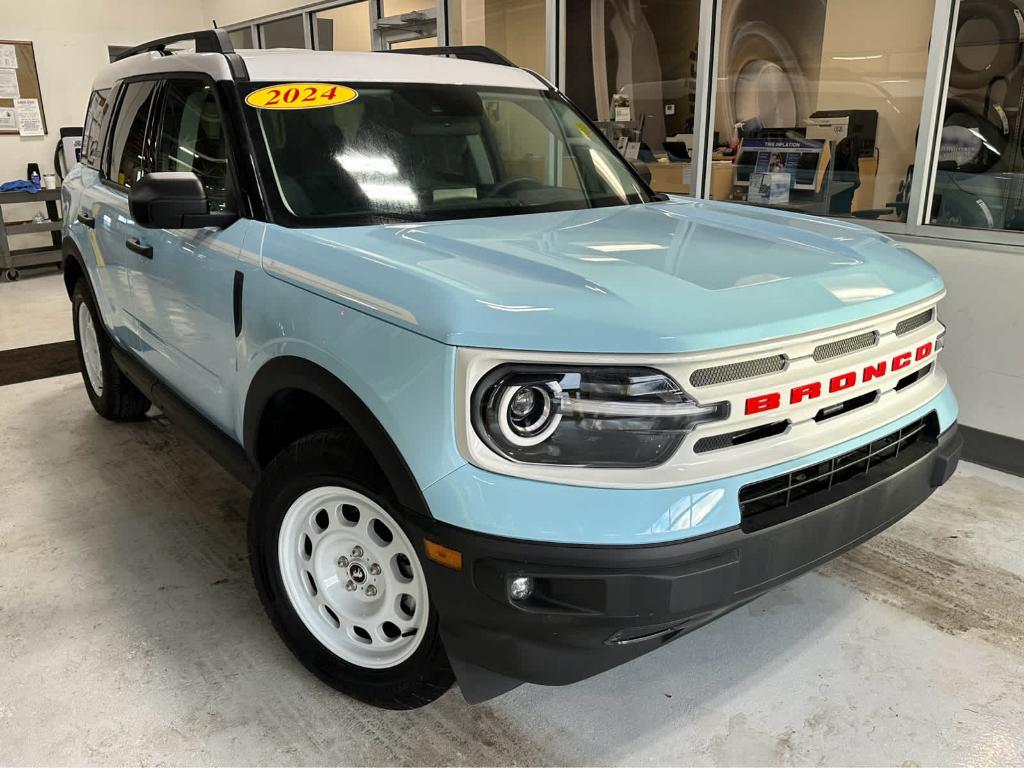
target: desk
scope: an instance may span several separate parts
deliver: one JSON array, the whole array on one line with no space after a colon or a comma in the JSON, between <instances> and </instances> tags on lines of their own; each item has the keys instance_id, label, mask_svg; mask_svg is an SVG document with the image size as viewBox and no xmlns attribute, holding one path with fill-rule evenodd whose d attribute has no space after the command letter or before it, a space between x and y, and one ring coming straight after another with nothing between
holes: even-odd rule
<instances>
[{"instance_id":1,"label":"desk","mask_svg":"<svg viewBox=\"0 0 1024 768\"><path fill-rule=\"evenodd\" d=\"M691 164L687 162L676 162L668 163L654 162L646 164L651 173L651 186L655 191L676 194L691 194ZM730 200L733 183L733 164L731 160L719 161L712 162L710 198L718 200Z\"/></svg>"}]
</instances>

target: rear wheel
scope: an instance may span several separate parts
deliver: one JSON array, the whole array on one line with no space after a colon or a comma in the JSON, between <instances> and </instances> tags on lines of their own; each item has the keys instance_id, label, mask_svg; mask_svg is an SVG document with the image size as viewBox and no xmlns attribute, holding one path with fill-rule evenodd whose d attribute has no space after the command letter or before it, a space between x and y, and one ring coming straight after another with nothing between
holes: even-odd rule
<instances>
[{"instance_id":1,"label":"rear wheel","mask_svg":"<svg viewBox=\"0 0 1024 768\"><path fill-rule=\"evenodd\" d=\"M136 420L142 417L150 407L150 402L145 396L118 368L111 353L111 343L104 330L87 284L84 279L78 281L72 293L74 333L80 368L87 393L94 408L104 418L117 421Z\"/></svg>"},{"instance_id":2,"label":"rear wheel","mask_svg":"<svg viewBox=\"0 0 1024 768\"><path fill-rule=\"evenodd\" d=\"M253 498L249 533L251 564L259 593L274 626L298 659L327 684L368 703L391 709L412 709L429 703L449 689L454 679L438 635L437 623L417 551L394 511L394 506L377 470L364 459L365 449L344 433L326 432L307 437L289 447L269 464Z\"/></svg>"}]
</instances>

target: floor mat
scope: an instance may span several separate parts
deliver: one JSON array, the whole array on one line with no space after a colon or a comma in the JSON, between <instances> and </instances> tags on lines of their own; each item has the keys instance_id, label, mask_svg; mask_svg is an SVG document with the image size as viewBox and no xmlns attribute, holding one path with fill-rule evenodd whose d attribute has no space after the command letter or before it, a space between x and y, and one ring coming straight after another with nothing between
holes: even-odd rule
<instances>
[{"instance_id":1,"label":"floor mat","mask_svg":"<svg viewBox=\"0 0 1024 768\"><path fill-rule=\"evenodd\" d=\"M65 341L7 350L0 350L0 386L74 373L79 370L75 341Z\"/></svg>"}]
</instances>

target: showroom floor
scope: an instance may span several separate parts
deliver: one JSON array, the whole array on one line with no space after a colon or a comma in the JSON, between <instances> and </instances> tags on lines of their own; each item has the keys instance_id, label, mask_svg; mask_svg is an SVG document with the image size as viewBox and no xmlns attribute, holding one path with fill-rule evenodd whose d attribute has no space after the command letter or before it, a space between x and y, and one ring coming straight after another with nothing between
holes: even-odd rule
<instances>
[{"instance_id":1,"label":"showroom floor","mask_svg":"<svg viewBox=\"0 0 1024 768\"><path fill-rule=\"evenodd\" d=\"M525 686L485 705L469 707L454 689L432 706L408 714L374 710L328 690L293 660L265 618L251 583L245 550L246 492L161 417L128 426L103 422L90 408L78 374L0 386L0 764L329 764L992 764L1024 763L1024 512L1024 480L968 465L916 512L873 542L649 656L568 689ZM69 309L59 276L46 276L0 285L0 350L70 339Z\"/></svg>"}]
</instances>

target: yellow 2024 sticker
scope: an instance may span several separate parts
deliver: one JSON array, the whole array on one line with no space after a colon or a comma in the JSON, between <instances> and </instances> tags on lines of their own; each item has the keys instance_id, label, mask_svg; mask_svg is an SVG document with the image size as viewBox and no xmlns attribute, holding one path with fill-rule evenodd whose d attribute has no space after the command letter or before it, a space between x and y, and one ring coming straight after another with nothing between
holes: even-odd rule
<instances>
[{"instance_id":1,"label":"yellow 2024 sticker","mask_svg":"<svg viewBox=\"0 0 1024 768\"><path fill-rule=\"evenodd\" d=\"M358 98L358 93L353 89L345 86L326 83L285 83L258 89L248 94L245 99L248 105L262 109L305 109L341 105L352 101Z\"/></svg>"}]
</instances>

